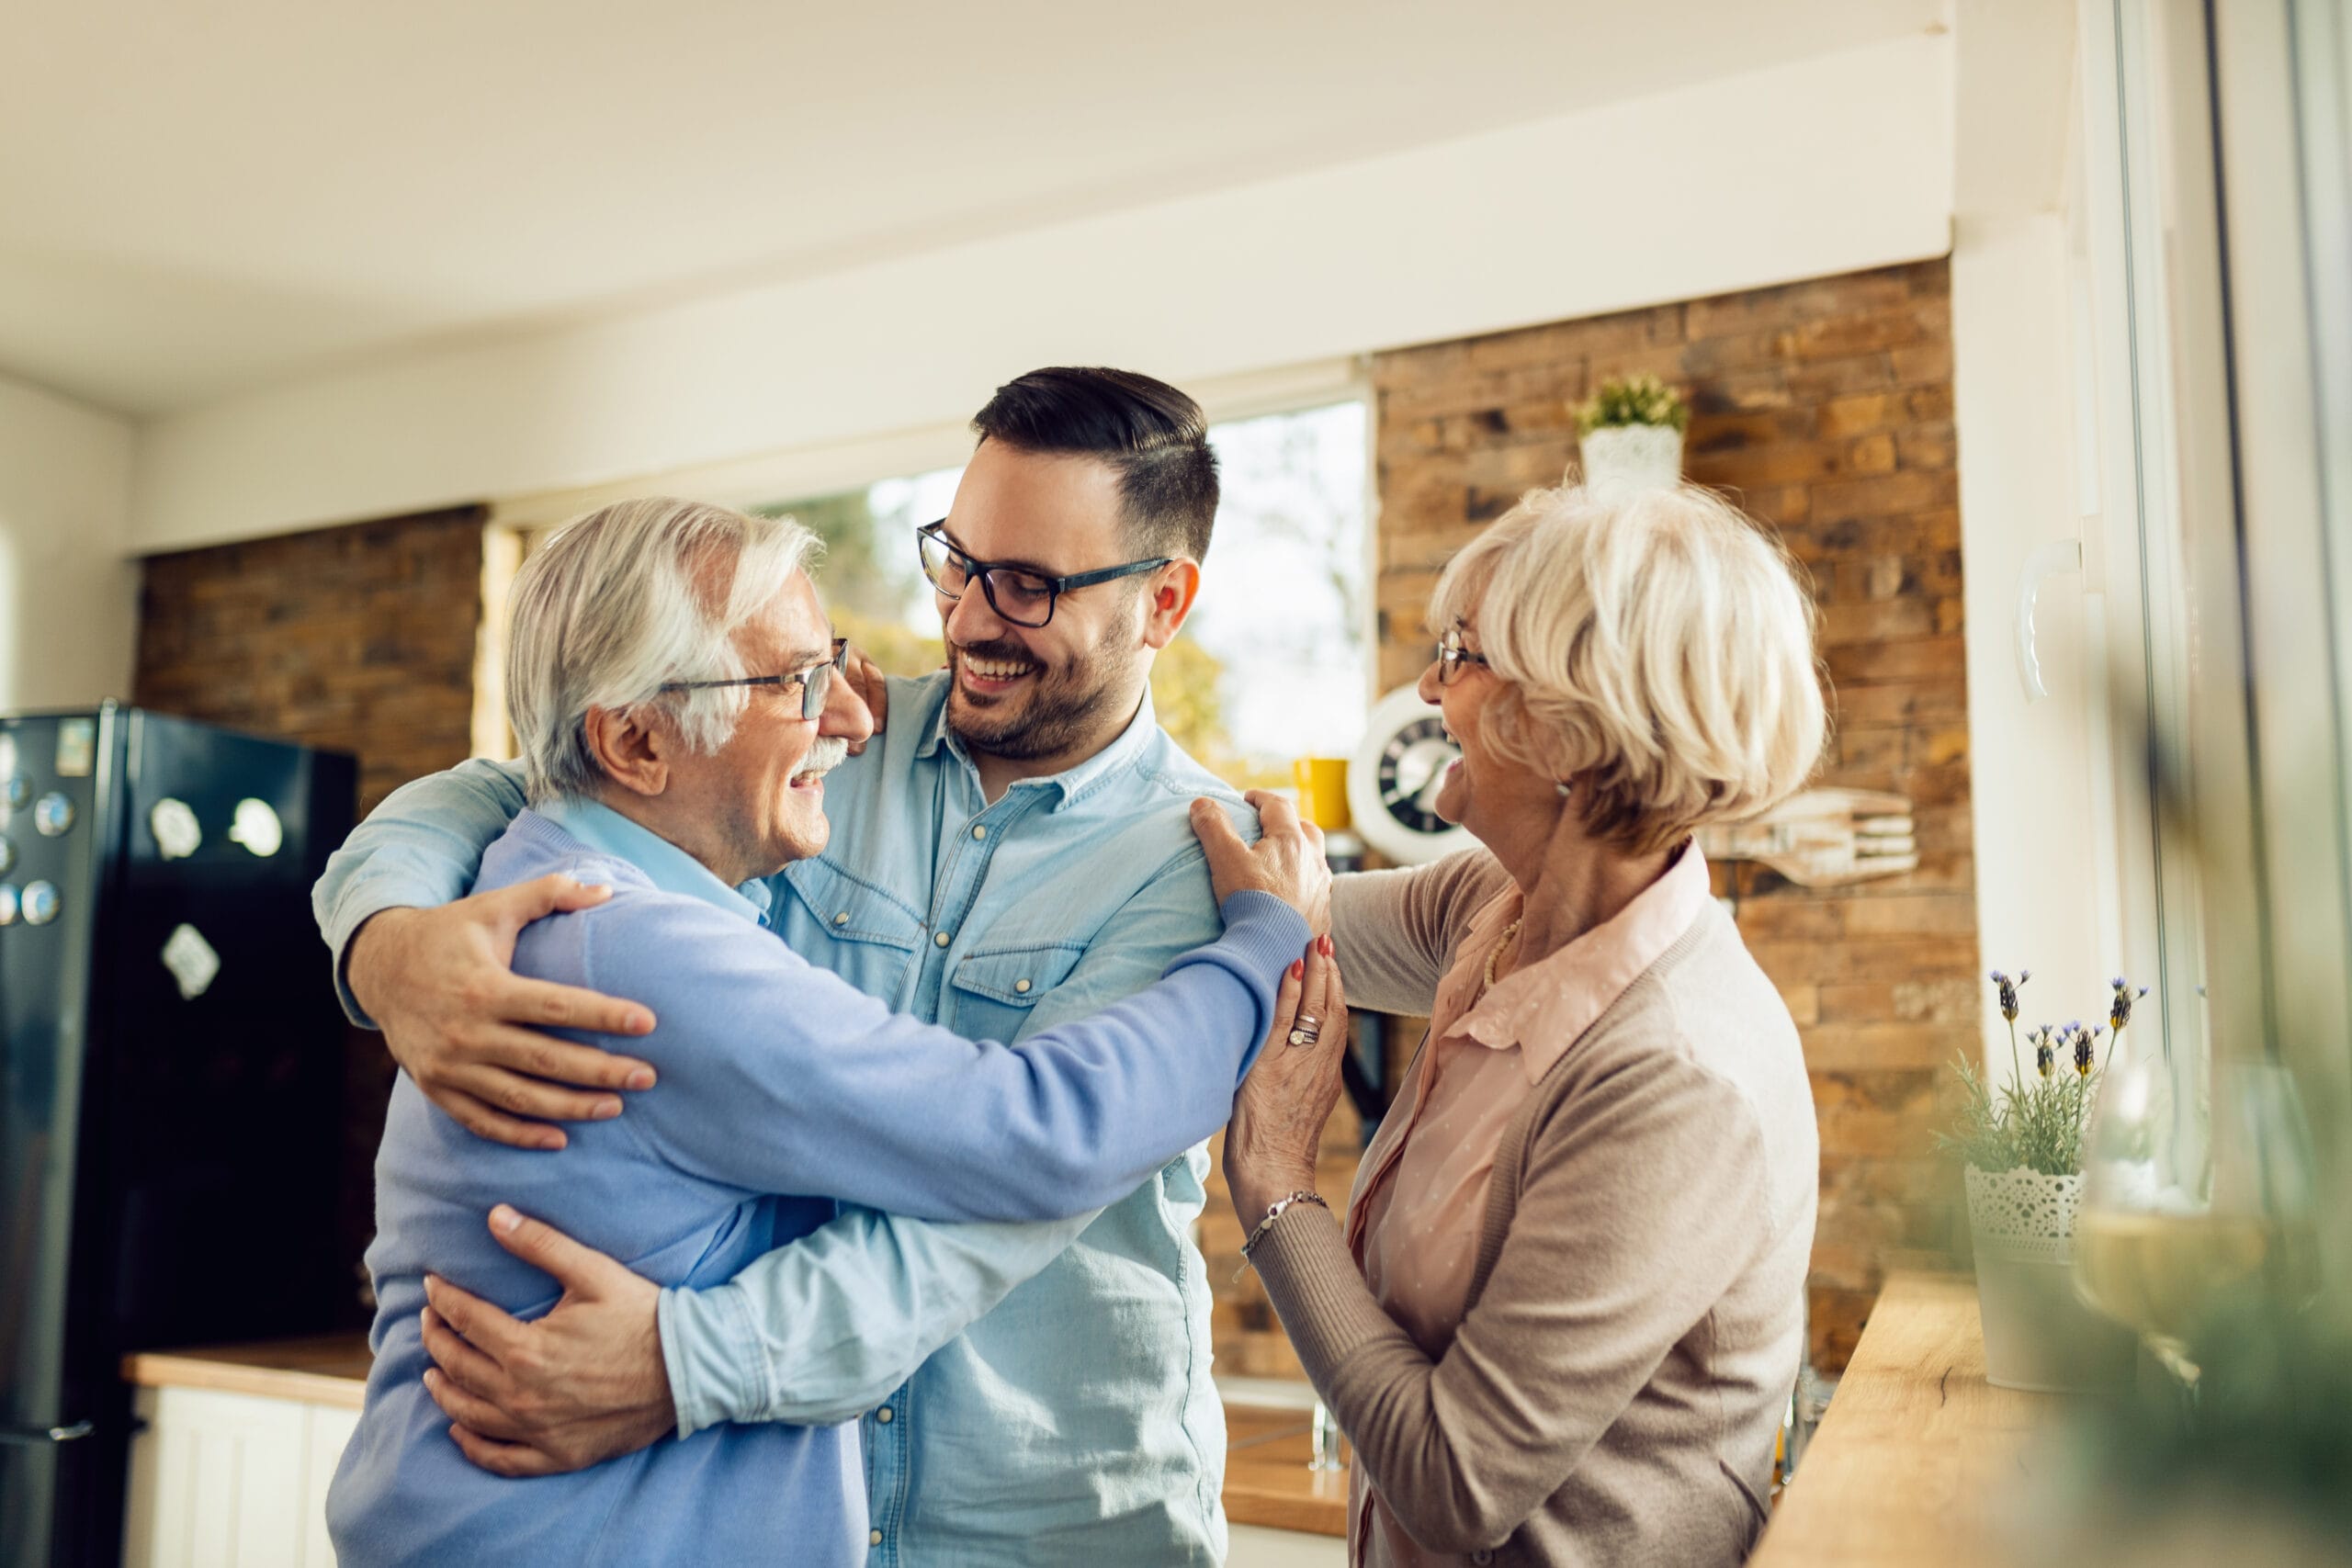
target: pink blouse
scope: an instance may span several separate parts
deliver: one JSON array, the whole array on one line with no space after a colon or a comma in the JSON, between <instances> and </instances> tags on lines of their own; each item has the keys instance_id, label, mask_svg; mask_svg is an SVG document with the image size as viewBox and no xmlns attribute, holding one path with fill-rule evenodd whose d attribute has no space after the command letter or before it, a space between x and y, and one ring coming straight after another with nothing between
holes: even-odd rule
<instances>
[{"instance_id":1,"label":"pink blouse","mask_svg":"<svg viewBox=\"0 0 2352 1568\"><path fill-rule=\"evenodd\" d=\"M1518 968L1487 991L1484 974L1508 927L1521 916L1522 894L1510 887L1476 913L1436 995L1427 1043L1362 1163L1349 1205L1346 1236L1364 1280L1382 1306L1433 1360L1444 1356L1464 1316L1497 1148L1526 1093L1636 978L1689 929L1710 896L1709 873L1695 842L1688 844L1664 874L1611 919L1537 963ZM1382 1505L1358 1466L1351 1485L1351 1559L1370 1568L1429 1568L1463 1560L1423 1551Z\"/></svg>"}]
</instances>

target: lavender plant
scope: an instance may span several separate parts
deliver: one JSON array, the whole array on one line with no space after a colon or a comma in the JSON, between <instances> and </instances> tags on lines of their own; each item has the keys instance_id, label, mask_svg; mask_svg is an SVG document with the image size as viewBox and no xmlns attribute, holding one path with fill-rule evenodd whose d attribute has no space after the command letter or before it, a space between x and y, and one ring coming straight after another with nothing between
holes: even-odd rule
<instances>
[{"instance_id":1,"label":"lavender plant","mask_svg":"<svg viewBox=\"0 0 2352 1568\"><path fill-rule=\"evenodd\" d=\"M2032 1046L2033 1077L2027 1078L2018 1047L2019 988L2031 977L2029 970L2013 978L1997 970L1990 974L2012 1046L2012 1072L2007 1084L1995 1084L1962 1055L1953 1064L1964 1095L1952 1132L1935 1134L1938 1148L1957 1153L1969 1165L1992 1174L2024 1167L2048 1176L2080 1174L2082 1136L2098 1084L2116 1041L2130 1021L2133 1000L2148 993L2119 976L2112 980L2108 1029L2072 1021L2061 1028L2044 1023L2023 1037ZM2102 1034L2107 1038L2107 1055L2098 1050Z\"/></svg>"}]
</instances>

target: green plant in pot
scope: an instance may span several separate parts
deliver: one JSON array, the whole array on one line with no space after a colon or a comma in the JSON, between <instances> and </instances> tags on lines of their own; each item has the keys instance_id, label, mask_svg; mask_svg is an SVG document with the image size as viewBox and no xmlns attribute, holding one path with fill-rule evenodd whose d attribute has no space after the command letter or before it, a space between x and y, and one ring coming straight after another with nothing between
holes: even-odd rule
<instances>
[{"instance_id":1,"label":"green plant in pot","mask_svg":"<svg viewBox=\"0 0 2352 1568\"><path fill-rule=\"evenodd\" d=\"M1964 1058L1954 1063L1963 1099L1951 1132L1938 1134L1938 1145L1962 1160L1990 1382L2001 1386L2040 1391L2075 1390L2109 1384L2129 1374L2132 1339L2080 1301L2072 1274L2074 1232L2083 1196L2083 1140L2108 1052L2130 1021L2132 1001L2146 991L2114 979L2107 1029L2075 1022L2018 1032L2019 992L2031 975L1991 974L2010 1040L2011 1071L1997 1084ZM2033 1057L2030 1074L2024 1064L2028 1045Z\"/></svg>"},{"instance_id":2,"label":"green plant in pot","mask_svg":"<svg viewBox=\"0 0 2352 1568\"><path fill-rule=\"evenodd\" d=\"M1683 434L1689 423L1689 409L1679 394L1655 375L1604 378L1589 400L1572 407L1579 429L1582 483L1592 491L1615 493L1671 487L1679 481Z\"/></svg>"}]
</instances>

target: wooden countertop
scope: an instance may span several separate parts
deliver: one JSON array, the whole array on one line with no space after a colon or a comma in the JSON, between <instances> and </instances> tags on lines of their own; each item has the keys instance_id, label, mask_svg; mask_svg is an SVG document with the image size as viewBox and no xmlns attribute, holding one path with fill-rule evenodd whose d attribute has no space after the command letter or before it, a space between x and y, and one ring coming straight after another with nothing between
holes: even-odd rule
<instances>
[{"instance_id":1,"label":"wooden countertop","mask_svg":"<svg viewBox=\"0 0 2352 1568\"><path fill-rule=\"evenodd\" d=\"M364 1335L353 1334L232 1347L139 1353L124 1358L121 1375L130 1383L151 1387L184 1387L359 1409L372 1359ZM1348 1477L1344 1471L1317 1472L1307 1468L1311 1443L1308 1412L1236 1404L1227 1406L1228 1455L1224 1498L1229 1519L1238 1523L1335 1536L1344 1536Z\"/></svg>"},{"instance_id":2,"label":"wooden countertop","mask_svg":"<svg viewBox=\"0 0 2352 1568\"><path fill-rule=\"evenodd\" d=\"M372 1358L365 1334L348 1334L239 1346L137 1353L124 1358L122 1374L126 1382L146 1387L184 1387L359 1409Z\"/></svg>"},{"instance_id":3,"label":"wooden countertop","mask_svg":"<svg viewBox=\"0 0 2352 1568\"><path fill-rule=\"evenodd\" d=\"M1890 1278L1873 1309L1850 1362L1748 1568L1983 1568L2007 1560L1997 1536L2002 1509L2018 1499L2028 1443L2065 1408L2064 1397L1994 1388L1986 1380L1976 1288L1967 1276L1899 1273Z\"/></svg>"},{"instance_id":4,"label":"wooden countertop","mask_svg":"<svg viewBox=\"0 0 2352 1568\"><path fill-rule=\"evenodd\" d=\"M1316 1472L1308 1467L1312 1449L1310 1412L1304 1410L1269 1408L1229 1402L1227 1406L1227 1456L1222 1497L1229 1522L1337 1537L1346 1535L1348 1470Z\"/></svg>"}]
</instances>

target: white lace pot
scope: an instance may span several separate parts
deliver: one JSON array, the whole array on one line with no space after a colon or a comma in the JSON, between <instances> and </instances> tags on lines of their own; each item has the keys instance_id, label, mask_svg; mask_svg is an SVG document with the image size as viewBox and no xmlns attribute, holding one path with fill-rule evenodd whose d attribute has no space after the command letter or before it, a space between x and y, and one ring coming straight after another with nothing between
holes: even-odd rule
<instances>
[{"instance_id":1,"label":"white lace pot","mask_svg":"<svg viewBox=\"0 0 2352 1568\"><path fill-rule=\"evenodd\" d=\"M2048 1176L2022 1167L1995 1174L1971 1167L1964 1171L1989 1381L1997 1386L2041 1392L2072 1391L2108 1386L2128 1374L2134 1348L2132 1336L2086 1305L2074 1290L2070 1243L2083 1195L2081 1176Z\"/></svg>"},{"instance_id":2,"label":"white lace pot","mask_svg":"<svg viewBox=\"0 0 2352 1568\"><path fill-rule=\"evenodd\" d=\"M1583 486L1597 495L1618 496L1645 491L1671 488L1680 480L1683 434L1670 426L1632 425L1597 428L1580 436L1580 464Z\"/></svg>"}]
</instances>

